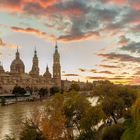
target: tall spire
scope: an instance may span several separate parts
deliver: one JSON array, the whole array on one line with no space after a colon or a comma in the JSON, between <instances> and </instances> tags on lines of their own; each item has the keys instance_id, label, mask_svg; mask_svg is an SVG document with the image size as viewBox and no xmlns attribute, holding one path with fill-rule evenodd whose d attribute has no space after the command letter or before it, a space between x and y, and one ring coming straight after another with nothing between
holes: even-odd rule
<instances>
[{"instance_id":1,"label":"tall spire","mask_svg":"<svg viewBox=\"0 0 140 140\"><path fill-rule=\"evenodd\" d=\"M46 71L49 71L48 65L47 63Z\"/></svg>"},{"instance_id":2,"label":"tall spire","mask_svg":"<svg viewBox=\"0 0 140 140\"><path fill-rule=\"evenodd\" d=\"M58 48L57 45L57 38L55 41L55 48L57 49Z\"/></svg>"},{"instance_id":3,"label":"tall spire","mask_svg":"<svg viewBox=\"0 0 140 140\"><path fill-rule=\"evenodd\" d=\"M37 57L37 53L36 46L34 52L34 57Z\"/></svg>"},{"instance_id":4,"label":"tall spire","mask_svg":"<svg viewBox=\"0 0 140 140\"><path fill-rule=\"evenodd\" d=\"M17 47L16 58L17 59L21 58L20 57L19 50L18 49L18 45Z\"/></svg>"},{"instance_id":5,"label":"tall spire","mask_svg":"<svg viewBox=\"0 0 140 140\"><path fill-rule=\"evenodd\" d=\"M57 42L57 38L55 41L55 52L58 53L58 49Z\"/></svg>"},{"instance_id":6,"label":"tall spire","mask_svg":"<svg viewBox=\"0 0 140 140\"><path fill-rule=\"evenodd\" d=\"M17 52L19 52L18 49L18 45L17 48Z\"/></svg>"}]
</instances>

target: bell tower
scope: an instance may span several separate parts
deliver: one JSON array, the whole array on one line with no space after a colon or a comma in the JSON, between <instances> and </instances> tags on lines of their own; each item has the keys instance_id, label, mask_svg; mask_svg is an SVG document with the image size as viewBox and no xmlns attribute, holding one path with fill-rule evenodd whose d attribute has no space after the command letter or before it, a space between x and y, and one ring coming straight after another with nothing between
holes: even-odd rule
<instances>
[{"instance_id":1,"label":"bell tower","mask_svg":"<svg viewBox=\"0 0 140 140\"><path fill-rule=\"evenodd\" d=\"M37 54L37 52L35 48L33 60L32 63L33 63L32 68L29 74L33 77L38 77L39 75L39 69L38 62L39 64Z\"/></svg>"},{"instance_id":2,"label":"bell tower","mask_svg":"<svg viewBox=\"0 0 140 140\"><path fill-rule=\"evenodd\" d=\"M61 70L60 59L60 55L58 51L57 41L56 40L55 51L53 57L53 79L57 87L61 88Z\"/></svg>"}]
</instances>

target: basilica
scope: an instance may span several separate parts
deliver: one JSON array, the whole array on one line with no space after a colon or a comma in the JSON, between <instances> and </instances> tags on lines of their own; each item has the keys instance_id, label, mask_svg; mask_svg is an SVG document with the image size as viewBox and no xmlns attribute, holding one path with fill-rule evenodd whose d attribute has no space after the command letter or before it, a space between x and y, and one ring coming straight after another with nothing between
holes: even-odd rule
<instances>
[{"instance_id":1,"label":"basilica","mask_svg":"<svg viewBox=\"0 0 140 140\"><path fill-rule=\"evenodd\" d=\"M2 65L0 65L0 94L5 93L10 94L15 86L19 86L24 88L29 87L33 89L47 88L49 89L54 86L57 87L61 88L61 70L60 59L60 55L58 51L57 43L56 42L55 51L53 57L53 76L49 71L48 65L44 74L42 75L39 74L39 62L36 49L34 52L34 54L32 62L32 67L29 73L25 73L25 66L22 60L21 60L19 51L17 48L17 51L15 55L15 59L12 62L10 68L10 72L5 72L5 71Z\"/></svg>"}]
</instances>

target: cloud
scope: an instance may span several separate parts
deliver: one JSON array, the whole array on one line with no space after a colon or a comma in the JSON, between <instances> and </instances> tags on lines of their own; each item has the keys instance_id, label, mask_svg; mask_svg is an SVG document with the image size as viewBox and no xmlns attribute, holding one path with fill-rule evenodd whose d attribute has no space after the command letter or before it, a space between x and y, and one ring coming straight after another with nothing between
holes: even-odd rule
<instances>
[{"instance_id":1,"label":"cloud","mask_svg":"<svg viewBox=\"0 0 140 140\"><path fill-rule=\"evenodd\" d=\"M0 6L1 10L8 11L6 10L13 12L21 11L21 7L23 0L0 0Z\"/></svg>"},{"instance_id":2,"label":"cloud","mask_svg":"<svg viewBox=\"0 0 140 140\"><path fill-rule=\"evenodd\" d=\"M61 35L58 39L58 40L66 42L69 41L74 41L79 40L77 41L82 40L84 40L94 38L92 39L97 40L101 37L100 36L98 32L89 32L87 33L80 33L79 35L73 34L69 35L71 34L62 36Z\"/></svg>"},{"instance_id":3,"label":"cloud","mask_svg":"<svg viewBox=\"0 0 140 140\"><path fill-rule=\"evenodd\" d=\"M75 74L65 74L62 76L69 76L72 77L79 76L81 75Z\"/></svg>"},{"instance_id":4,"label":"cloud","mask_svg":"<svg viewBox=\"0 0 140 140\"><path fill-rule=\"evenodd\" d=\"M140 53L140 42L131 42L131 43L125 46L123 46L119 49L126 51L128 51L132 53Z\"/></svg>"},{"instance_id":5,"label":"cloud","mask_svg":"<svg viewBox=\"0 0 140 140\"><path fill-rule=\"evenodd\" d=\"M140 10L128 9L126 13L125 11L125 13L122 17L122 21L121 19L120 23L125 25L126 26L129 24L134 25L132 24L136 25L134 24L140 24L140 20L139 16ZM131 17L131 18L130 19L130 17Z\"/></svg>"},{"instance_id":6,"label":"cloud","mask_svg":"<svg viewBox=\"0 0 140 140\"><path fill-rule=\"evenodd\" d=\"M97 73L108 74L116 74L110 71L99 71L95 73Z\"/></svg>"},{"instance_id":7,"label":"cloud","mask_svg":"<svg viewBox=\"0 0 140 140\"><path fill-rule=\"evenodd\" d=\"M95 69L87 69L79 68L79 71L82 72L89 72L96 73L109 74L115 74L113 72L109 71L98 71Z\"/></svg>"},{"instance_id":8,"label":"cloud","mask_svg":"<svg viewBox=\"0 0 140 140\"><path fill-rule=\"evenodd\" d=\"M126 0L100 0L104 3L111 3L121 5L126 3L128 1Z\"/></svg>"},{"instance_id":9,"label":"cloud","mask_svg":"<svg viewBox=\"0 0 140 140\"><path fill-rule=\"evenodd\" d=\"M134 75L140 75L140 71L136 71L138 72L134 73Z\"/></svg>"},{"instance_id":10,"label":"cloud","mask_svg":"<svg viewBox=\"0 0 140 140\"><path fill-rule=\"evenodd\" d=\"M36 36L41 38L53 40L57 38L53 35L50 35L45 32L42 32L37 29L31 28L26 28L14 27L15 26L11 27L11 30L15 32L29 33L30 34L36 35Z\"/></svg>"},{"instance_id":11,"label":"cloud","mask_svg":"<svg viewBox=\"0 0 140 140\"><path fill-rule=\"evenodd\" d=\"M136 33L140 33L140 24L138 24L130 28L130 31L134 33L135 34Z\"/></svg>"},{"instance_id":12,"label":"cloud","mask_svg":"<svg viewBox=\"0 0 140 140\"><path fill-rule=\"evenodd\" d=\"M133 78L130 82L130 84L137 85L139 85L140 81L140 77L137 76Z\"/></svg>"},{"instance_id":13,"label":"cloud","mask_svg":"<svg viewBox=\"0 0 140 140\"><path fill-rule=\"evenodd\" d=\"M132 8L137 9L135 10L140 10L140 1L138 0L132 0L131 3Z\"/></svg>"},{"instance_id":14,"label":"cloud","mask_svg":"<svg viewBox=\"0 0 140 140\"><path fill-rule=\"evenodd\" d=\"M41 21L43 26L50 27L57 31L57 35L58 40L65 41L65 42L72 41L77 41L81 40L90 39L98 40L101 38L106 37L106 33L114 35L119 34L123 32L123 34L132 30L133 25L140 24L139 12L140 14L139 4L139 0L132 0L134 1L128 0L89 0L83 1L85 0L0 0L0 10L5 9L8 13L18 12L18 16L23 16L27 18L33 18ZM50 35L41 31L38 32L36 28L35 31L29 31L33 33L33 34L38 35L44 38L52 38L56 35ZM19 31L24 31L30 27L25 27L27 28ZM122 5L124 6L119 6ZM20 30L15 30L18 31Z\"/></svg>"},{"instance_id":15,"label":"cloud","mask_svg":"<svg viewBox=\"0 0 140 140\"><path fill-rule=\"evenodd\" d=\"M94 73L95 73L108 74L115 74L113 72L109 71L97 71L96 69L92 69L88 71Z\"/></svg>"},{"instance_id":16,"label":"cloud","mask_svg":"<svg viewBox=\"0 0 140 140\"><path fill-rule=\"evenodd\" d=\"M119 66L109 65L99 64L101 65L96 65L103 68L112 68L110 69L114 68L112 69L117 68L121 68Z\"/></svg>"},{"instance_id":17,"label":"cloud","mask_svg":"<svg viewBox=\"0 0 140 140\"><path fill-rule=\"evenodd\" d=\"M118 54L114 53L111 53L107 54L98 54L98 56L105 58L109 60L117 60L121 62L133 62L140 63L140 57L136 57L126 54Z\"/></svg>"},{"instance_id":18,"label":"cloud","mask_svg":"<svg viewBox=\"0 0 140 140\"><path fill-rule=\"evenodd\" d=\"M100 77L96 76L98 77L94 76L88 76L85 78L93 80L120 80L118 81L123 80L133 80L131 78L127 78L117 77L112 78L108 77L102 77L98 76Z\"/></svg>"},{"instance_id":19,"label":"cloud","mask_svg":"<svg viewBox=\"0 0 140 140\"><path fill-rule=\"evenodd\" d=\"M82 72L86 72L88 70L81 68L79 68L79 71Z\"/></svg>"},{"instance_id":20,"label":"cloud","mask_svg":"<svg viewBox=\"0 0 140 140\"><path fill-rule=\"evenodd\" d=\"M114 20L117 15L120 12L114 9L95 7L93 3L89 0L87 2L79 0L63 1L59 0L59 1L54 0L52 1L48 0L50 1L38 0L40 1L34 0L36 1L28 0L30 1L24 0L22 0L18 3L22 3L22 7L19 11L19 13L30 17L33 16L41 19L42 17L46 19L46 24L44 23L45 26L50 25L55 29L60 30L61 34L59 35L58 39L64 41L74 41L87 39L89 38L98 39L100 38L99 29L101 25L101 23ZM11 5L7 0L7 3L3 3L5 4L4 8L8 5ZM17 5L15 4L17 3L13 4L13 5Z\"/></svg>"},{"instance_id":21,"label":"cloud","mask_svg":"<svg viewBox=\"0 0 140 140\"><path fill-rule=\"evenodd\" d=\"M88 71L91 71L89 72L95 73L98 71L96 69L92 69Z\"/></svg>"},{"instance_id":22,"label":"cloud","mask_svg":"<svg viewBox=\"0 0 140 140\"><path fill-rule=\"evenodd\" d=\"M121 45L127 45L129 43L130 39L127 38L123 35L119 37L119 39L118 44Z\"/></svg>"}]
</instances>

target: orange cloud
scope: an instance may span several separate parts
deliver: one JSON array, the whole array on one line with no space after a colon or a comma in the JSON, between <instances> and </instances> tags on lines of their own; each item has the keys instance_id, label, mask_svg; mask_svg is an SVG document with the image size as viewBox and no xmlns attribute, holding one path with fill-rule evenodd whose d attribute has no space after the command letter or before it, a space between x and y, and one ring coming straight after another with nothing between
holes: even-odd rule
<instances>
[{"instance_id":1,"label":"orange cloud","mask_svg":"<svg viewBox=\"0 0 140 140\"><path fill-rule=\"evenodd\" d=\"M48 1L42 0L29 0L31 2L38 2L41 6L45 8L48 7L53 6L53 5L58 3L62 1L60 0L46 0ZM28 0L27 0L27 1L28 1Z\"/></svg>"},{"instance_id":2,"label":"orange cloud","mask_svg":"<svg viewBox=\"0 0 140 140\"><path fill-rule=\"evenodd\" d=\"M134 8L136 10L140 10L140 2L138 1L132 1L131 5L133 9Z\"/></svg>"},{"instance_id":3,"label":"orange cloud","mask_svg":"<svg viewBox=\"0 0 140 140\"><path fill-rule=\"evenodd\" d=\"M2 10L6 10L14 12L21 11L22 11L23 8L26 4L31 3L36 3L41 4L39 5L43 8L46 8L58 3L62 1L60 0L46 0L48 1L42 0L0 0L0 9Z\"/></svg>"},{"instance_id":4,"label":"orange cloud","mask_svg":"<svg viewBox=\"0 0 140 140\"><path fill-rule=\"evenodd\" d=\"M116 4L121 5L126 3L128 1L126 0L101 0L104 2Z\"/></svg>"},{"instance_id":5,"label":"orange cloud","mask_svg":"<svg viewBox=\"0 0 140 140\"><path fill-rule=\"evenodd\" d=\"M101 65L96 65L103 68L114 68L112 69L117 68L121 68L119 66L109 65L99 64Z\"/></svg>"},{"instance_id":6,"label":"orange cloud","mask_svg":"<svg viewBox=\"0 0 140 140\"><path fill-rule=\"evenodd\" d=\"M140 83L140 77L137 77L133 78L130 82L130 84L137 85L139 85Z\"/></svg>"},{"instance_id":7,"label":"orange cloud","mask_svg":"<svg viewBox=\"0 0 140 140\"><path fill-rule=\"evenodd\" d=\"M38 37L47 39L52 40L56 39L57 38L53 35L50 35L45 32L42 32L36 29L32 28L25 28L15 27L11 27L12 31L19 32L27 33L35 35Z\"/></svg>"}]
</instances>

